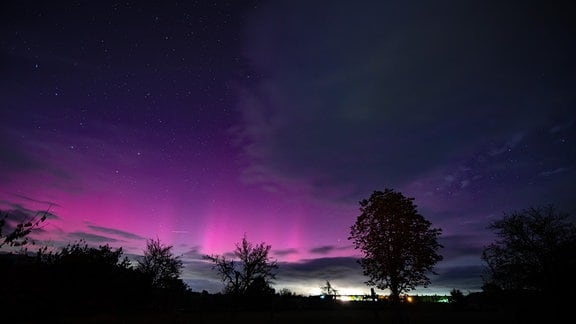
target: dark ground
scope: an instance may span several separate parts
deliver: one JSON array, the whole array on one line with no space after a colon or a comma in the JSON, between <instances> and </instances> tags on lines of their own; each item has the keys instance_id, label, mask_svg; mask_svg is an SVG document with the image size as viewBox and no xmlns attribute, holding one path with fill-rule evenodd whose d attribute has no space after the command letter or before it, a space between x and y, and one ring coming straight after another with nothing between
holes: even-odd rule
<instances>
[{"instance_id":1,"label":"dark ground","mask_svg":"<svg viewBox=\"0 0 576 324\"><path fill-rule=\"evenodd\" d=\"M497 309L483 310L473 309L459 310L451 308L450 305L421 305L407 307L399 313L395 309L368 307L357 304L349 303L314 309L299 309L235 310L198 309L191 311L161 311L155 312L149 311L111 314L104 312L97 314L60 315L56 317L47 317L39 316L19 323L124 323L128 324L137 323L172 323L176 324L195 323L217 324L222 323L277 324L311 323L330 324L371 323L409 324L440 323L444 324L459 323L469 324L526 323L560 323L566 321L557 313L532 308L528 309Z\"/></svg>"}]
</instances>

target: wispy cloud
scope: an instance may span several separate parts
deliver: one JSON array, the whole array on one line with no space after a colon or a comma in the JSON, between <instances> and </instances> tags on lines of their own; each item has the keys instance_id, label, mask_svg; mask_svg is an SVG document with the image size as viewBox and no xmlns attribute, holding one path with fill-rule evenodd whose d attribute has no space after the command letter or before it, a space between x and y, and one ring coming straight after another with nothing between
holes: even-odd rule
<instances>
[{"instance_id":1,"label":"wispy cloud","mask_svg":"<svg viewBox=\"0 0 576 324\"><path fill-rule=\"evenodd\" d=\"M298 253L298 250L296 249L287 249L283 250L274 250L272 251L274 255L281 257L289 255L293 255Z\"/></svg>"},{"instance_id":2,"label":"wispy cloud","mask_svg":"<svg viewBox=\"0 0 576 324\"><path fill-rule=\"evenodd\" d=\"M315 254L328 255L336 251L349 251L353 249L353 245L341 246L330 245L326 245L324 246L314 247L308 250L310 253Z\"/></svg>"},{"instance_id":3,"label":"wispy cloud","mask_svg":"<svg viewBox=\"0 0 576 324\"><path fill-rule=\"evenodd\" d=\"M138 235L128 232L111 228L98 226L94 225L87 225L87 227L95 231L108 234L117 235L127 239L141 240L145 240L146 239Z\"/></svg>"},{"instance_id":4,"label":"wispy cloud","mask_svg":"<svg viewBox=\"0 0 576 324\"><path fill-rule=\"evenodd\" d=\"M110 237L93 234L89 233L76 231L77 232L72 232L67 235L70 239L75 240L84 240L88 243L110 243L119 242L119 240Z\"/></svg>"},{"instance_id":5,"label":"wispy cloud","mask_svg":"<svg viewBox=\"0 0 576 324\"><path fill-rule=\"evenodd\" d=\"M569 170L570 169L561 167L555 169L543 171L544 172L539 173L540 176L542 176L546 177L562 173L569 171Z\"/></svg>"},{"instance_id":6,"label":"wispy cloud","mask_svg":"<svg viewBox=\"0 0 576 324\"><path fill-rule=\"evenodd\" d=\"M56 207L61 207L60 205L52 201L39 200L32 197L27 196L11 192L9 194L27 201L41 204L46 205L48 209L49 208L53 206Z\"/></svg>"},{"instance_id":7,"label":"wispy cloud","mask_svg":"<svg viewBox=\"0 0 576 324\"><path fill-rule=\"evenodd\" d=\"M319 247L312 248L308 251L311 253L318 254L328 254L334 250L335 250L335 247L333 246L323 246Z\"/></svg>"}]
</instances>

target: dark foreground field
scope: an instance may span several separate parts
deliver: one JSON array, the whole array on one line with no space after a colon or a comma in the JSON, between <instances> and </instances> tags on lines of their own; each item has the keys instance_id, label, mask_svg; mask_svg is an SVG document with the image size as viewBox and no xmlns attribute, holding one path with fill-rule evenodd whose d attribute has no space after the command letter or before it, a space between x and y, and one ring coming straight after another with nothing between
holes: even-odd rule
<instances>
[{"instance_id":1,"label":"dark foreground field","mask_svg":"<svg viewBox=\"0 0 576 324\"><path fill-rule=\"evenodd\" d=\"M58 323L186 323L235 323L268 324L319 323L325 324L376 323L409 323L413 324L428 323L462 323L469 324L520 323L512 312L451 312L447 313L431 312L407 312L400 317L392 311L345 310L293 310L279 312L259 311L221 312L203 312L179 314L149 314L78 316L58 319Z\"/></svg>"},{"instance_id":2,"label":"dark foreground field","mask_svg":"<svg viewBox=\"0 0 576 324\"><path fill-rule=\"evenodd\" d=\"M509 323L555 323L559 319L556 314L534 310L459 310L422 308L411 308L399 313L391 309L372 309L353 307L339 307L334 309L270 310L261 310L221 311L211 310L205 311L158 313L152 312L109 315L104 314L96 315L85 314L87 315L63 316L53 319L49 322L66 323L174 323L204 323L208 324L227 323L275 324L313 323L330 324L371 323L388 323L392 324L401 323L418 324L431 323L486 324Z\"/></svg>"},{"instance_id":3,"label":"dark foreground field","mask_svg":"<svg viewBox=\"0 0 576 324\"><path fill-rule=\"evenodd\" d=\"M569 319L573 316L571 298L529 294L492 294L476 293L467 295L463 300L448 303L430 302L437 299L420 296L415 296L413 301L395 306L385 301L343 301L313 297L271 295L255 297L200 293L190 293L181 298L171 299L172 295L162 294L152 295L136 304L130 299L123 302L124 298L116 298L101 296L97 300L93 298L65 295L69 298L62 297L22 299L9 298L0 303L0 323L60 323L65 324L88 323L135 324L173 324L196 323L202 324L235 323L264 324L303 324L308 323L331 324L370 323L409 324L491 324L508 323L512 324L537 323L545 324L571 322Z\"/></svg>"}]
</instances>

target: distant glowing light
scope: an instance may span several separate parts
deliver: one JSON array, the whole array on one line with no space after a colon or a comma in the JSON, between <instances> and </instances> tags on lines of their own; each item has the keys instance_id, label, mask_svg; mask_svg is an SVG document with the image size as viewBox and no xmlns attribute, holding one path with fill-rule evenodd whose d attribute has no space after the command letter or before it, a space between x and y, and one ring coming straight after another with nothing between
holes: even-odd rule
<instances>
[{"instance_id":1,"label":"distant glowing light","mask_svg":"<svg viewBox=\"0 0 576 324\"><path fill-rule=\"evenodd\" d=\"M343 302L348 302L354 300L353 296L343 295L339 295L341 296L337 296L336 299Z\"/></svg>"}]
</instances>

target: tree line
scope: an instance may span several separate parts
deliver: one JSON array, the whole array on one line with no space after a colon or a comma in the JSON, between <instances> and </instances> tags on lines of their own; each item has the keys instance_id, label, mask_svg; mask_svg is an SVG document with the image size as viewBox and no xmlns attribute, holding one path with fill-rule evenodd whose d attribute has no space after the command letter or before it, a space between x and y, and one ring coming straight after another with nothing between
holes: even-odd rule
<instances>
[{"instance_id":1,"label":"tree line","mask_svg":"<svg viewBox=\"0 0 576 324\"><path fill-rule=\"evenodd\" d=\"M172 247L157 240L149 239L142 257L135 265L123 255L122 248L114 249L107 245L92 248L82 241L69 244L58 251L50 251L45 247L38 249L34 257L21 255L21 259L4 257L0 259L1 279L0 302L11 305L25 301L39 307L54 306L48 301L33 300L55 290L71 297L64 302L74 310L90 307L114 307L121 305L134 308L176 307L191 290L180 278L183 261L172 252ZM393 189L373 192L369 198L360 201L360 214L350 229L349 239L362 254L358 261L367 279L365 284L382 290L389 289L391 303L400 303L401 296L419 286L426 287L431 284L430 276L436 274L433 267L444 258L440 252L443 246L437 241L443 232L418 212L414 200ZM551 295L561 289L573 289L575 284L569 279L576 269L576 227L567 214L559 212L551 205L507 213L489 225L497 237L494 242L484 247L481 258L486 264L482 287L484 292L494 294L505 292L524 292ZM233 255L203 255L204 259L210 263L224 284L223 294L238 297L258 297L275 295L273 285L279 266L270 256L271 246L265 243L253 244L245 236L236 244ZM46 214L39 213L30 218L17 221L9 220L10 212L4 211L0 220L0 248L25 246L33 243L28 235L46 221ZM453 300L462 302L464 296L456 287L452 292ZM327 281L327 291L334 291Z\"/></svg>"}]
</instances>

